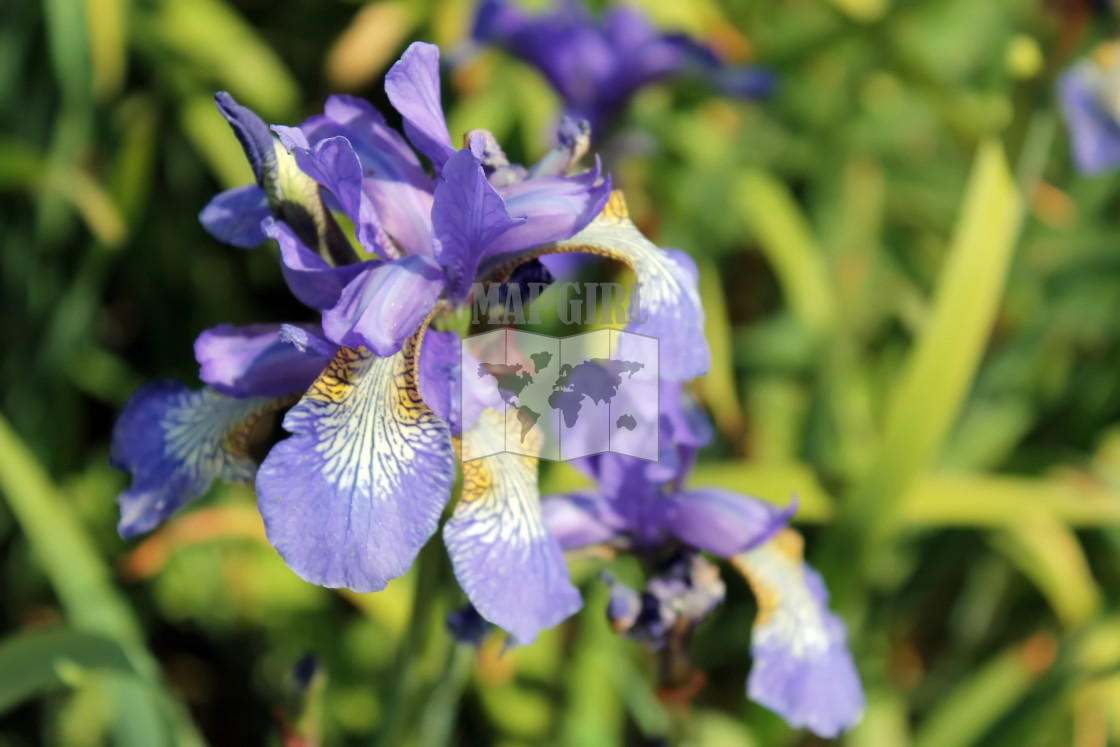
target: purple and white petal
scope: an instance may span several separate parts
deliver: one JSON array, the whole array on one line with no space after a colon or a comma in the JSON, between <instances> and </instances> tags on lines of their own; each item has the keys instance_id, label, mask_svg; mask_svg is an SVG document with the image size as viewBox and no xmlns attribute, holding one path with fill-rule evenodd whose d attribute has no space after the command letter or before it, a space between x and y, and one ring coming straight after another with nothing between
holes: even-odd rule
<instances>
[{"instance_id":1,"label":"purple and white petal","mask_svg":"<svg viewBox=\"0 0 1120 747\"><path fill-rule=\"evenodd\" d=\"M253 426L261 417L283 405L283 400L259 397L234 399L207 388L193 391L176 381L158 381L146 386L133 395L113 427L110 463L132 475L132 484L119 496L120 516L118 531L125 539L154 529L187 502L206 493L214 479L236 482L251 481L257 466L248 455L248 437Z\"/></svg>"},{"instance_id":2,"label":"purple and white petal","mask_svg":"<svg viewBox=\"0 0 1120 747\"><path fill-rule=\"evenodd\" d=\"M540 631L552 627L578 611L582 603L578 591L572 586L560 545L543 524L537 480L538 462L535 458L505 453L473 459L466 446L469 442L492 454L499 449L496 442L504 440L505 422L501 413L488 409L471 432L476 438L464 439L462 496L443 533L457 579L473 605L484 618L510 632L521 645L531 643Z\"/></svg>"},{"instance_id":3,"label":"purple and white petal","mask_svg":"<svg viewBox=\"0 0 1120 747\"><path fill-rule=\"evenodd\" d=\"M400 350L405 340L412 335L434 308L446 282L442 268L430 257L417 255L384 264L369 266L343 289L336 305L323 313L323 329L327 337L337 344L349 347L367 347L379 356L388 356Z\"/></svg>"},{"instance_id":4,"label":"purple and white petal","mask_svg":"<svg viewBox=\"0 0 1120 747\"><path fill-rule=\"evenodd\" d=\"M519 264L551 253L586 253L609 257L626 263L635 273L640 290L640 310L643 318L631 321L625 330L660 340L660 372L663 380L684 381L706 373L710 365L710 352L704 334L704 314L698 290L695 264L682 252L662 250L645 238L629 219L624 200L620 192L616 191L611 193L605 209L585 228L570 239L524 252L493 257L483 263L478 276L501 282L505 281ZM625 338L618 353L623 356L627 355Z\"/></svg>"},{"instance_id":5,"label":"purple and white petal","mask_svg":"<svg viewBox=\"0 0 1120 747\"><path fill-rule=\"evenodd\" d=\"M284 428L294 434L271 449L257 476L258 503L270 542L299 577L322 586L368 592L383 589L388 581L405 573L424 544L436 530L455 477L454 453L448 426L422 401L418 389L414 342L410 341L401 352L385 359L363 350L342 348L320 378L284 419Z\"/></svg>"},{"instance_id":6,"label":"purple and white petal","mask_svg":"<svg viewBox=\"0 0 1120 747\"><path fill-rule=\"evenodd\" d=\"M311 308L319 310L329 309L336 305L344 287L360 274L371 266L377 264L377 260L334 267L307 246L285 222L269 218L262 225L265 234L278 242L281 254L282 272L290 290L300 301Z\"/></svg>"},{"instance_id":7,"label":"purple and white petal","mask_svg":"<svg viewBox=\"0 0 1120 747\"><path fill-rule=\"evenodd\" d=\"M405 131L412 144L429 158L437 172L441 170L446 162L455 152L441 105L440 94L439 47L421 42L413 42L386 75L385 89L391 103L403 117Z\"/></svg>"},{"instance_id":8,"label":"purple and white petal","mask_svg":"<svg viewBox=\"0 0 1120 747\"><path fill-rule=\"evenodd\" d=\"M512 216L500 194L487 180L479 158L471 148L466 148L455 153L446 163L441 174L441 180L436 189L432 220L436 241L435 257L444 268L448 278L448 289L453 298L460 300L465 299L475 278L476 268L485 251L505 233L525 222L525 218ZM477 135L472 141L472 146L481 144Z\"/></svg>"},{"instance_id":9,"label":"purple and white petal","mask_svg":"<svg viewBox=\"0 0 1120 747\"><path fill-rule=\"evenodd\" d=\"M227 190L216 195L199 214L199 219L203 226L212 236L220 241L245 249L253 248L264 242L266 237L261 228L261 222L271 215L265 193L259 186L253 184Z\"/></svg>"},{"instance_id":10,"label":"purple and white petal","mask_svg":"<svg viewBox=\"0 0 1120 747\"><path fill-rule=\"evenodd\" d=\"M663 529L686 545L727 558L747 551L769 540L785 528L796 509L796 500L784 509L759 499L716 488L706 488L666 495L661 502Z\"/></svg>"},{"instance_id":11,"label":"purple and white petal","mask_svg":"<svg viewBox=\"0 0 1120 747\"><path fill-rule=\"evenodd\" d=\"M847 644L847 630L842 620L828 609L828 596L819 575L802 561L802 539L795 531L787 529L769 542L731 559L732 563L747 579L759 603L759 612L752 634L752 652L754 661L748 681L748 697L780 715L795 728L804 728L824 738L832 738L860 723L865 707L865 699L860 679Z\"/></svg>"},{"instance_id":12,"label":"purple and white petal","mask_svg":"<svg viewBox=\"0 0 1120 747\"><path fill-rule=\"evenodd\" d=\"M220 393L233 397L279 397L302 393L318 377L332 356L302 352L281 337L281 325L265 324L236 327L227 323L200 333L194 344L195 357L200 365L200 379Z\"/></svg>"}]
</instances>

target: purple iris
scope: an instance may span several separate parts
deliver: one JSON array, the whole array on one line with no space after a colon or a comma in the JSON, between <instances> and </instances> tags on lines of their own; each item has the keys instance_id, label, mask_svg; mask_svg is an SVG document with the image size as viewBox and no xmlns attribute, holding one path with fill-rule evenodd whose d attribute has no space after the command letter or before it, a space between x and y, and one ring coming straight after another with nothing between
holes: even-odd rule
<instances>
[{"instance_id":1,"label":"purple iris","mask_svg":"<svg viewBox=\"0 0 1120 747\"><path fill-rule=\"evenodd\" d=\"M698 554L702 551L726 559L745 576L761 606L752 635L753 665L747 687L748 697L778 713L793 726L830 738L857 724L864 710L864 693L847 644L847 631L842 621L828 609L828 595L818 574L802 561L801 537L787 525L795 506L781 509L757 499L714 488L688 489L683 486L697 449L708 441L709 432L701 415L682 395L678 384L661 385L662 457L658 464L610 453L584 459L582 466L598 483L594 491L547 497L543 501L546 524L567 551L598 545L637 554L654 567L641 595L608 577L612 590L608 614L615 629L657 648L700 623L723 599L723 585L716 570Z\"/></svg>"},{"instance_id":2,"label":"purple iris","mask_svg":"<svg viewBox=\"0 0 1120 747\"><path fill-rule=\"evenodd\" d=\"M579 126L563 125L560 145L530 170L509 162L490 132L472 131L461 149L454 148L440 104L439 52L433 45L414 43L388 73L385 91L404 121L407 142L368 102L345 96L330 97L323 113L295 127L269 126L225 93L215 97L252 164L257 183L217 194L199 218L217 238L248 249L271 237L278 245L284 278L295 296L322 315L320 324L223 326L202 333L194 347L206 388L194 391L170 381L142 389L127 405L114 431L112 461L133 475L133 485L120 496L122 537L148 531L207 489L213 480L254 480L269 540L298 575L312 583L369 593L404 573L438 527L455 479L454 435L480 424L460 422L460 337L432 326L469 302L476 281L505 280L543 253L596 252L627 262L648 285L647 329L664 330L666 346L680 344L678 364L662 374L687 379L705 372L708 360L695 277L684 259L654 247L634 228L598 167L580 173L575 163L587 148ZM543 527L535 468L501 454L463 466L470 480L443 532L458 579L478 612L525 643L580 608L558 545ZM252 427L264 416L286 410L282 426L291 435L273 446L259 468L248 452ZM461 396L479 399L469 412L480 413L496 392L468 389ZM353 227L356 248L334 216L343 215ZM410 143L429 161L432 176Z\"/></svg>"},{"instance_id":3,"label":"purple iris","mask_svg":"<svg viewBox=\"0 0 1120 747\"><path fill-rule=\"evenodd\" d=\"M639 10L621 5L609 7L598 23L578 0L562 0L548 13L529 16L507 0L482 0L475 18L473 36L476 41L498 45L540 70L564 101L569 115L588 120L596 132L643 86L689 72L708 78L730 94L756 98L768 94L775 87L772 73L756 68L724 68L709 48L682 34L667 34L657 30Z\"/></svg>"},{"instance_id":4,"label":"purple iris","mask_svg":"<svg viewBox=\"0 0 1120 747\"><path fill-rule=\"evenodd\" d=\"M1059 98L1069 131L1075 164L1078 170L1085 174L1094 174L1120 166L1120 48L1115 44L1105 44L1093 57L1080 60L1064 72L1059 81Z\"/></svg>"}]
</instances>

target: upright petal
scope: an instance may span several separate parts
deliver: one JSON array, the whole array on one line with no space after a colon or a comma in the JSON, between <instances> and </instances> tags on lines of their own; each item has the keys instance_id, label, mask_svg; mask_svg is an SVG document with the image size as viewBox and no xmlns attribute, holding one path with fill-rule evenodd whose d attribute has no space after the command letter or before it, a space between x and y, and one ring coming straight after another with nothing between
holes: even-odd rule
<instances>
[{"instance_id":1,"label":"upright petal","mask_svg":"<svg viewBox=\"0 0 1120 747\"><path fill-rule=\"evenodd\" d=\"M337 94L327 99L324 116L313 117L300 126L313 143L327 137L342 135L349 140L358 156L364 173L363 188L373 202L387 231L407 254L432 254L431 215L435 182L425 171L415 153L401 135L387 125L379 112L365 100Z\"/></svg>"},{"instance_id":2,"label":"upright petal","mask_svg":"<svg viewBox=\"0 0 1120 747\"><path fill-rule=\"evenodd\" d=\"M611 192L611 178L600 179L598 168L574 177L544 177L517 182L499 190L510 215L525 216L525 221L505 232L488 245L485 253L487 257L525 249L571 238L586 227L604 208Z\"/></svg>"},{"instance_id":3,"label":"upright petal","mask_svg":"<svg viewBox=\"0 0 1120 747\"><path fill-rule=\"evenodd\" d=\"M444 164L455 152L441 105L440 94L439 50L437 46L421 42L413 42L386 75L385 89L391 103L403 117L405 131L413 145L430 159L437 172L443 168Z\"/></svg>"},{"instance_id":4,"label":"upright petal","mask_svg":"<svg viewBox=\"0 0 1120 747\"><path fill-rule=\"evenodd\" d=\"M468 294L479 262L485 250L507 231L525 222L524 218L512 216L499 193L486 179L481 163L470 148L464 148L449 159L442 171L440 184L437 186L432 218L436 241L435 257L444 268L448 278L448 289L454 298L461 300Z\"/></svg>"},{"instance_id":5,"label":"upright petal","mask_svg":"<svg viewBox=\"0 0 1120 747\"><path fill-rule=\"evenodd\" d=\"M695 265L683 252L662 250L645 238L629 219L624 200L620 192L614 191L602 212L591 224L570 239L523 252L497 256L485 261L478 276L505 283L519 264L544 255L563 252L596 254L624 262L635 272L640 290L640 311L644 319L632 320L626 330L660 339L661 362L660 371L664 380L683 381L704 374L710 366L710 353L703 331L704 317L698 289Z\"/></svg>"},{"instance_id":6,"label":"upright petal","mask_svg":"<svg viewBox=\"0 0 1120 747\"><path fill-rule=\"evenodd\" d=\"M266 123L252 110L239 104L228 92L222 91L215 94L215 102L220 112L230 125L241 144L255 176L258 185L268 191L275 174L277 167L274 139Z\"/></svg>"},{"instance_id":7,"label":"upright petal","mask_svg":"<svg viewBox=\"0 0 1120 747\"><path fill-rule=\"evenodd\" d=\"M802 562L802 539L795 531L787 529L769 542L731 559L732 563L747 579L759 603L759 613L753 630L752 651L754 661L748 682L748 697L779 714L795 728L805 728L822 737L832 738L856 725L863 716L865 701L859 677L847 645L847 633L844 623L828 609L827 593L818 574Z\"/></svg>"},{"instance_id":8,"label":"upright petal","mask_svg":"<svg viewBox=\"0 0 1120 747\"><path fill-rule=\"evenodd\" d=\"M271 215L264 191L258 185L247 185L222 192L215 196L200 213L199 218L204 228L218 240L241 248L253 248L264 242L266 237L261 228L261 222Z\"/></svg>"},{"instance_id":9,"label":"upright petal","mask_svg":"<svg viewBox=\"0 0 1120 747\"><path fill-rule=\"evenodd\" d=\"M465 451L463 455L463 488L459 503L443 532L458 581L477 610L486 619L510 632L522 644L530 644L541 630L554 626L576 612L582 604L578 591L572 586L559 543L546 529L542 518L537 481L538 459L506 453L474 459ZM503 440L505 425L502 414L492 409L483 413L473 433L479 439Z\"/></svg>"},{"instance_id":10,"label":"upright petal","mask_svg":"<svg viewBox=\"0 0 1120 747\"><path fill-rule=\"evenodd\" d=\"M759 499L716 488L706 488L668 495L660 502L664 508L662 515L663 528L686 545L727 558L740 554L769 540L785 528L796 509L796 501L783 509Z\"/></svg>"},{"instance_id":11,"label":"upright petal","mask_svg":"<svg viewBox=\"0 0 1120 747\"><path fill-rule=\"evenodd\" d=\"M391 243L371 198L363 189L363 171L359 159L350 143L345 137L337 136L318 141L311 149L293 148L297 163L303 172L334 195L343 211L355 226L357 239L366 251L377 255L384 259L391 258L399 253Z\"/></svg>"},{"instance_id":12,"label":"upright petal","mask_svg":"<svg viewBox=\"0 0 1120 747\"><path fill-rule=\"evenodd\" d=\"M257 477L258 500L269 540L295 572L310 583L362 592L377 591L409 569L417 553L437 528L455 476L454 454L448 427L425 405L418 391L416 365L418 337L412 338L401 352L383 359L368 351L343 348L304 397L285 417L284 428L294 434L271 449Z\"/></svg>"},{"instance_id":13,"label":"upright petal","mask_svg":"<svg viewBox=\"0 0 1120 747\"><path fill-rule=\"evenodd\" d=\"M308 247L285 222L269 218L261 225L265 234L279 243L283 275L294 296L309 307L318 310L328 309L336 305L344 287L365 270L376 264L376 260L334 267Z\"/></svg>"},{"instance_id":14,"label":"upright petal","mask_svg":"<svg viewBox=\"0 0 1120 747\"><path fill-rule=\"evenodd\" d=\"M434 308L446 282L442 269L432 258L418 255L379 265L369 266L343 289L337 304L323 314L323 329L329 339L347 347L367 347L379 356L389 356L400 350L405 340L411 336Z\"/></svg>"},{"instance_id":15,"label":"upright petal","mask_svg":"<svg viewBox=\"0 0 1120 747\"><path fill-rule=\"evenodd\" d=\"M236 327L227 323L203 332L194 343L195 356L200 365L200 379L219 392L232 397L278 397L302 393L317 378L331 358L314 353L303 352L281 337L281 325L264 324Z\"/></svg>"},{"instance_id":16,"label":"upright petal","mask_svg":"<svg viewBox=\"0 0 1120 747\"><path fill-rule=\"evenodd\" d=\"M133 395L114 426L111 449L111 463L132 475L132 484L119 498L121 517L117 528L121 536L127 538L154 529L183 505L206 492L214 479L239 482L251 480L257 468L248 453L248 437L253 425L264 415L283 406L286 400L258 397L239 399L229 398L211 389L192 391L175 381L159 381L148 385Z\"/></svg>"}]
</instances>

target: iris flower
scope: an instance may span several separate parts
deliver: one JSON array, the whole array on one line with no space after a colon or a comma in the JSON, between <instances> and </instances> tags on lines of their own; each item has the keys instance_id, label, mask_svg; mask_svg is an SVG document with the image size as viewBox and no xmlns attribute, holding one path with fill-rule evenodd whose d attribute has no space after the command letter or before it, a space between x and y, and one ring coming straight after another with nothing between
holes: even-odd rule
<instances>
[{"instance_id":1,"label":"iris flower","mask_svg":"<svg viewBox=\"0 0 1120 747\"><path fill-rule=\"evenodd\" d=\"M428 328L470 301L473 281L507 281L539 256L559 252L593 252L630 264L642 284L648 322L641 329L676 355L662 375L684 379L704 373L708 359L694 269L683 255L664 252L645 239L626 216L625 205L597 169L574 174L582 145L569 137L530 170L510 163L488 131L472 131L461 150L453 146L439 101L439 52L433 45L413 44L387 74L386 92L403 119L408 142L366 101L334 95L321 114L296 127L272 127L224 93L215 98L252 164L257 183L220 193L199 216L212 235L244 248L275 238L287 284L298 299L321 314L321 324L221 326L203 333L194 344L205 388L193 391L175 382L154 383L133 396L114 430L112 461L133 475L133 484L120 496L122 537L149 531L216 480L254 481L269 540L297 575L319 585L371 592L406 572L421 548L437 530L456 476L453 437L478 424L459 422L460 343L456 333ZM479 613L526 643L579 608L580 597L570 583L559 547L542 525L534 459L497 456L466 464L464 490L443 532L457 577ZM250 430L264 415L286 410L282 425L289 435L271 448L259 469L248 451ZM347 237L335 215L352 223L357 246ZM430 174L409 142L431 163Z\"/></svg>"},{"instance_id":2,"label":"iris flower","mask_svg":"<svg viewBox=\"0 0 1120 747\"><path fill-rule=\"evenodd\" d=\"M612 5L597 22L578 0L561 0L547 13L529 16L507 0L482 0L475 18L473 34L475 41L499 46L538 69L561 96L570 115L588 120L596 132L631 99L639 89L652 83L690 72L709 79L727 93L754 98L768 94L775 84L771 73L757 68L732 68L723 66L710 49L681 33L664 33L656 29L640 11L623 5Z\"/></svg>"},{"instance_id":3,"label":"iris flower","mask_svg":"<svg viewBox=\"0 0 1120 747\"><path fill-rule=\"evenodd\" d=\"M638 554L656 568L641 595L609 579L613 590L608 613L615 628L658 648L689 632L722 601L724 589L717 570L698 553L705 552L726 560L745 577L760 604L752 635L753 666L747 684L747 696L777 713L796 728L806 728L822 737L833 737L858 723L865 706L861 684L847 645L847 632L842 620L828 609L828 594L819 575L803 561L801 536L787 525L795 506L780 509L758 499L715 488L689 489L683 486L698 448L707 442L710 432L702 416L681 394L679 385L662 385L662 456L658 464L610 453L588 458L580 464L598 483L593 491L546 497L543 502L546 524L567 552L595 546Z\"/></svg>"},{"instance_id":4,"label":"iris flower","mask_svg":"<svg viewBox=\"0 0 1120 747\"><path fill-rule=\"evenodd\" d=\"M1080 60L1064 72L1059 81L1059 98L1069 131L1075 164L1079 172L1092 174L1115 168L1120 164L1120 43L1104 43L1093 56Z\"/></svg>"}]
</instances>

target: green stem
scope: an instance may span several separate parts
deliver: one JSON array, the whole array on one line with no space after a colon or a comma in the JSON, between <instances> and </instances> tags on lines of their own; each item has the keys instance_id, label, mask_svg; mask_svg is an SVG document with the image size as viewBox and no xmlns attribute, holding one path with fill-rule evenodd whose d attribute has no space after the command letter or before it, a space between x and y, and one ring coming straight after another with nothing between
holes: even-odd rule
<instances>
[{"instance_id":1,"label":"green stem","mask_svg":"<svg viewBox=\"0 0 1120 747\"><path fill-rule=\"evenodd\" d=\"M419 662L430 643L433 631L432 615L439 592L444 564L442 543L430 542L417 558L415 565L416 580L411 618L407 632L398 652L396 667L397 675L387 722L375 743L384 747L397 747L404 743L404 737L411 726L415 724L414 715L418 706L417 699L423 685L423 672Z\"/></svg>"}]
</instances>

